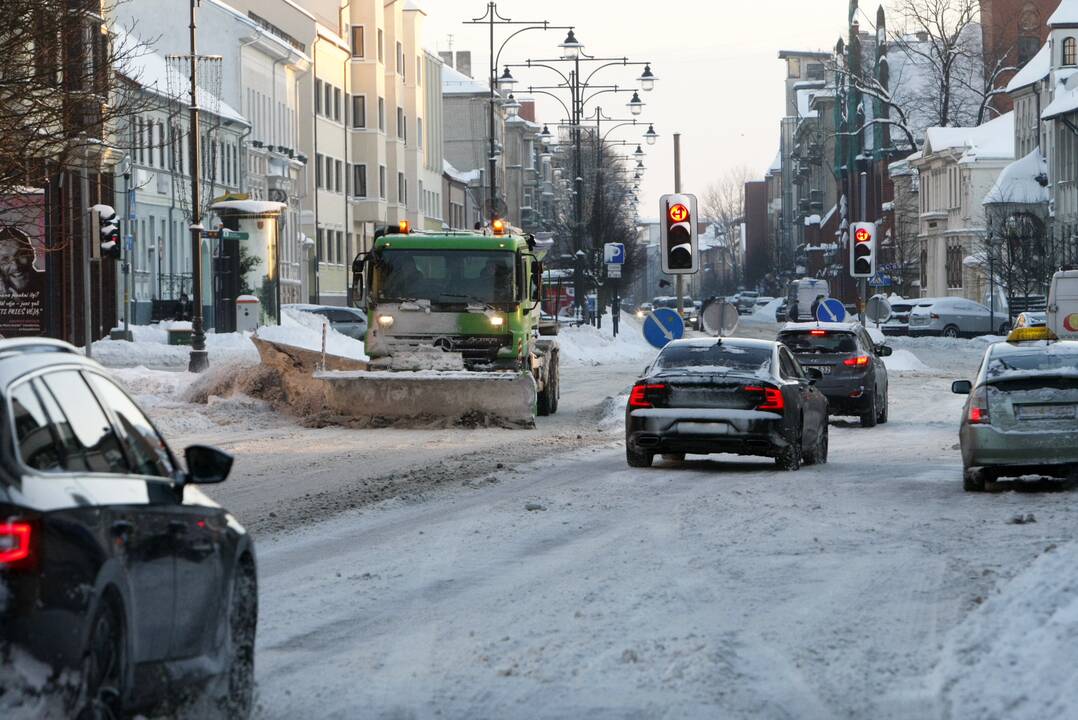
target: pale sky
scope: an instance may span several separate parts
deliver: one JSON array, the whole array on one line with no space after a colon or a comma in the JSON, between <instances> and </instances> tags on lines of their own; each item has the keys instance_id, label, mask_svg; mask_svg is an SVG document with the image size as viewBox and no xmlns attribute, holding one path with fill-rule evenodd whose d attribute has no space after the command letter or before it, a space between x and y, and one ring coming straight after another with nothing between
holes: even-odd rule
<instances>
[{"instance_id":1,"label":"pale sky","mask_svg":"<svg viewBox=\"0 0 1078 720\"><path fill-rule=\"evenodd\" d=\"M514 20L546 20L555 25L572 25L587 54L653 62L653 71L660 80L652 92L640 94L647 104L640 118L653 123L661 138L648 152L640 205L641 216L656 216L659 196L673 190L673 132L682 134L682 191L700 193L727 168L744 164L763 175L779 149L779 122L784 112L784 65L777 57L779 49L830 50L846 25L848 0L549 0L499 0L499 14ZM454 50L472 50L474 75L486 81L489 64L489 28L461 24L486 12L486 0L421 0L427 12L427 46L433 50L448 50L450 33ZM502 54L502 63L559 57L565 31L528 31L511 40ZM585 109L589 115L599 103L608 117L631 117L625 105L630 95L604 94ZM593 83L631 85L642 67L608 68L597 74ZM558 77L546 69L512 69L520 85L556 85ZM557 122L565 113L554 100L538 95L539 121ZM642 128L625 127L614 131L609 139L641 140ZM506 26L494 29L498 44L512 31ZM874 16L876 4L864 8Z\"/></svg>"}]
</instances>

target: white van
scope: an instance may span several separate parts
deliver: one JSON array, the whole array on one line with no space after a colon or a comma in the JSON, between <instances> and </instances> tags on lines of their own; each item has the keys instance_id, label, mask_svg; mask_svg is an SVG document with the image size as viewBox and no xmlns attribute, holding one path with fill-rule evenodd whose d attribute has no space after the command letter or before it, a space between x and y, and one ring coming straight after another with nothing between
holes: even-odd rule
<instances>
[{"instance_id":1,"label":"white van","mask_svg":"<svg viewBox=\"0 0 1078 720\"><path fill-rule=\"evenodd\" d=\"M787 300L788 308L796 300L798 311L798 317L794 320L813 320L811 309L817 297L821 296L825 298L829 297L829 286L827 281L819 278L801 278L790 282L788 289Z\"/></svg>"},{"instance_id":2,"label":"white van","mask_svg":"<svg viewBox=\"0 0 1078 720\"><path fill-rule=\"evenodd\" d=\"M1059 339L1078 339L1078 270L1067 270L1056 272L1053 276L1049 291L1046 310L1047 326Z\"/></svg>"}]
</instances>

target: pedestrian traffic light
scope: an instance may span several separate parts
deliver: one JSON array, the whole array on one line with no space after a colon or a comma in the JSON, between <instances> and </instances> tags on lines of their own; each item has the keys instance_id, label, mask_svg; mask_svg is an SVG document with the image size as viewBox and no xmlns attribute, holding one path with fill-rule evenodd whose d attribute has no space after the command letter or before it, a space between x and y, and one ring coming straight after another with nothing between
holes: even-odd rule
<instances>
[{"instance_id":1,"label":"pedestrian traffic light","mask_svg":"<svg viewBox=\"0 0 1078 720\"><path fill-rule=\"evenodd\" d=\"M877 268L877 229L875 223L860 222L851 224L851 252L850 271L852 277L863 278L869 278L875 276Z\"/></svg>"},{"instance_id":2,"label":"pedestrian traffic light","mask_svg":"<svg viewBox=\"0 0 1078 720\"><path fill-rule=\"evenodd\" d=\"M662 196L660 206L660 250L662 271L667 274L696 274L699 269L697 218L697 199L694 195L684 194L670 194Z\"/></svg>"},{"instance_id":3,"label":"pedestrian traffic light","mask_svg":"<svg viewBox=\"0 0 1078 720\"><path fill-rule=\"evenodd\" d=\"M115 211L112 207L105 205L96 205L93 209L97 217L100 237L100 255L102 259L108 258L117 259L121 258L121 242L119 220Z\"/></svg>"}]
</instances>

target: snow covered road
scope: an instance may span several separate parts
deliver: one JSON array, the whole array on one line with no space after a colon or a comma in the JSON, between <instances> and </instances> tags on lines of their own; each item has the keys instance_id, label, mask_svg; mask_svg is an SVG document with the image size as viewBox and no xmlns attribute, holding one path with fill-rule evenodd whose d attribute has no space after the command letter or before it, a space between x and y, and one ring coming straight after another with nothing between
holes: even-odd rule
<instances>
[{"instance_id":1,"label":"snow covered road","mask_svg":"<svg viewBox=\"0 0 1078 720\"><path fill-rule=\"evenodd\" d=\"M507 440L494 431L432 431L403 462L417 463L442 482L422 484L422 494L386 493L387 501L333 507L324 522L291 507L305 499L281 488L311 484L295 464L269 482L275 457L263 461L265 487L238 481L225 501L244 521L274 503L290 522L259 522L261 605L258 668L260 717L421 718L623 718L1044 717L1042 705L1014 704L1012 694L974 703L982 663L1001 678L1001 650L969 626L969 617L1003 632L1015 600L1006 594L1009 580L1029 566L1059 569L1037 557L1070 549L1078 531L1073 489L973 496L962 493L955 421L962 401L947 391L952 377L970 377L979 352L919 351L921 363L948 371L893 374L891 423L868 431L841 421L832 426L831 463L779 474L767 460L699 459L642 470L627 468L619 436L594 428L602 399L630 382L638 367L575 368L567 377L581 393L557 425L541 426L537 453L498 468L491 453ZM344 498L359 466L344 448L320 462L315 478ZM353 441L404 453L406 438L376 430ZM471 448L489 465L447 466L447 460ZM1067 585L1057 580L1052 602L1067 609ZM1039 589L1052 584L1039 576L1021 581ZM1032 513L1036 523L1013 524Z\"/></svg>"}]
</instances>

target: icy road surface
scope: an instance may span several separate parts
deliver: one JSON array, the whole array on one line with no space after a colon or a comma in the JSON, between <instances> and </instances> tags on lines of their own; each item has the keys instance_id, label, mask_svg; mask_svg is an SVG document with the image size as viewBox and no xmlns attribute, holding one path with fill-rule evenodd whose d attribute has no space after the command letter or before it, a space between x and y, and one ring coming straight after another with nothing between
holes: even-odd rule
<instances>
[{"instance_id":1,"label":"icy road surface","mask_svg":"<svg viewBox=\"0 0 1078 720\"><path fill-rule=\"evenodd\" d=\"M229 443L244 470L217 495L257 532L261 593L257 667L259 718L823 718L1047 717L1060 715L1060 706L1019 705L1001 684L1027 682L995 639L1009 627L1014 608L1025 608L1025 623L1043 644L1024 649L1029 658L1053 653L1068 633L1042 627L1037 601L1008 587L1031 587L1065 608L1074 592L1059 570L1075 563L1050 559L1078 536L1075 490L966 495L961 488L956 423L962 399L949 393L950 378L972 377L982 346L922 348L896 341L937 372L892 373L891 423L868 431L841 420L832 425L830 463L792 473L778 473L771 462L722 457L636 470L626 467L618 422L600 433L603 397L619 394L639 371L637 364L567 370L565 413L540 423L538 432L283 430L236 435ZM1023 687L1027 697L1059 693L1060 682ZM982 681L994 684L989 701L977 689Z\"/></svg>"}]
</instances>

